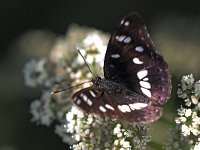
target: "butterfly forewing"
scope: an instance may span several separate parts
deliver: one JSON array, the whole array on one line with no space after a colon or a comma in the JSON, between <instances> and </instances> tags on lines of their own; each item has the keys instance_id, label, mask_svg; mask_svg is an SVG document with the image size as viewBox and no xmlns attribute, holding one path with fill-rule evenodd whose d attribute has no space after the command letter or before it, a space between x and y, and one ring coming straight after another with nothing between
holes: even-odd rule
<instances>
[{"instance_id":1,"label":"butterfly forewing","mask_svg":"<svg viewBox=\"0 0 200 150\"><path fill-rule=\"evenodd\" d=\"M171 88L171 77L170 77L167 65L161 56L156 52L153 44L146 27L142 18L136 13L132 13L122 19L119 24L116 30L111 37L108 46L105 58L104 67L104 72L105 78L123 84L128 88L133 91L141 94L145 96L151 98L152 102L161 104L165 103L168 99L170 94Z\"/></svg>"},{"instance_id":2,"label":"butterfly forewing","mask_svg":"<svg viewBox=\"0 0 200 150\"><path fill-rule=\"evenodd\" d=\"M144 124L152 122L160 118L160 117L162 113L162 108L149 105L146 102L145 97L143 97L143 100L140 95L140 102L137 98L137 96L134 98L133 96L131 99L127 98L124 98L118 95L112 93L108 93L99 89L95 89L94 87L90 87L82 90L78 92L73 95L73 103L78 106L83 110L88 113L96 114L101 116L103 117L107 117L111 119L122 119L128 122L135 124Z\"/></svg>"}]
</instances>

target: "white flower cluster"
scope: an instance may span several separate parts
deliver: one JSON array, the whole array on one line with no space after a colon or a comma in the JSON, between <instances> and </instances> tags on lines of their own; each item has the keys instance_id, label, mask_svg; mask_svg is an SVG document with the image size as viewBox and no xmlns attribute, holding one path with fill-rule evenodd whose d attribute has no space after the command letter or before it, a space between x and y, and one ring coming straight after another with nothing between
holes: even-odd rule
<instances>
[{"instance_id":1,"label":"white flower cluster","mask_svg":"<svg viewBox=\"0 0 200 150\"><path fill-rule=\"evenodd\" d=\"M40 100L36 100L32 102L30 107L31 107L30 111L33 116L31 121L37 121L35 122L39 123L49 126L51 124L55 117L51 110L50 103L50 97L49 92L51 91L44 91L42 95ZM40 122L36 122L39 120L40 120Z\"/></svg>"},{"instance_id":2,"label":"white flower cluster","mask_svg":"<svg viewBox=\"0 0 200 150\"><path fill-rule=\"evenodd\" d=\"M190 136L188 135L193 134L195 136L199 136L200 134L200 117L197 116L197 112L196 111L192 111L192 109L188 109L182 108L180 109L178 109L178 115L181 117L177 117L175 121L177 124L181 124L181 131L184 136Z\"/></svg>"},{"instance_id":3,"label":"white flower cluster","mask_svg":"<svg viewBox=\"0 0 200 150\"><path fill-rule=\"evenodd\" d=\"M113 131L113 135L117 136L116 137L115 141L114 142L115 147L113 147L113 149L117 149L120 148L121 150L130 149L131 149L131 147L130 142L125 140L124 136L127 136L128 134L125 129L121 128L122 125L121 124L117 124Z\"/></svg>"},{"instance_id":4,"label":"white flower cluster","mask_svg":"<svg viewBox=\"0 0 200 150\"><path fill-rule=\"evenodd\" d=\"M183 143L187 144L191 150L196 149L200 147L200 115L199 117L200 111L200 100L199 102L200 94L200 80L195 82L195 81L192 74L191 75L187 75L182 77L181 84L178 86L180 87L177 92L178 96L183 99L184 103L184 106L182 106L177 110L178 112L178 117L175 118L176 125L177 125L176 129L177 131L173 133L179 134L179 136L174 136L172 141L171 142L171 149L177 149L181 147ZM186 150L186 147L182 148ZM168 149L170 149L169 146L168 144Z\"/></svg>"},{"instance_id":5,"label":"white flower cluster","mask_svg":"<svg viewBox=\"0 0 200 150\"><path fill-rule=\"evenodd\" d=\"M30 106L30 111L32 115L31 121L44 125L49 126L53 123L58 122L58 124L55 124L55 132L62 137L64 141L71 144L73 140L71 139L71 135L67 134L65 128L63 128L63 122L65 119L65 115L71 107L71 93L73 93L75 89L70 90L56 94L52 95L50 94L52 90L57 90L69 87L81 83L85 81L91 80L92 75L89 71L80 55L78 55L76 47L78 47L85 58L90 67L94 74L100 75L103 73L102 69L104 57L106 50L108 39L108 35L98 30L84 27L80 27L76 25L71 25L66 35L66 36L59 37L56 39L49 52L49 55L45 58L37 59L39 60L34 59L25 64L23 71L25 85L32 88L42 88L42 94L40 98L33 101ZM88 84L84 84L83 87L89 86ZM75 88L78 89L79 87ZM69 138L65 137L68 136Z\"/></svg>"},{"instance_id":6,"label":"white flower cluster","mask_svg":"<svg viewBox=\"0 0 200 150\"><path fill-rule=\"evenodd\" d=\"M42 60L37 61L33 59L25 65L23 72L24 74L25 84L30 87L37 87L35 86L39 85L46 84L44 83L47 78L48 78L48 74L45 68L46 60L44 59L40 59Z\"/></svg>"},{"instance_id":7,"label":"white flower cluster","mask_svg":"<svg viewBox=\"0 0 200 150\"><path fill-rule=\"evenodd\" d=\"M66 130L66 125L65 124L66 120L64 121L62 121L64 122L55 126L55 133L61 137L63 142L66 143L70 144L68 145L72 145L76 142L71 136L71 134L67 133Z\"/></svg>"},{"instance_id":8,"label":"white flower cluster","mask_svg":"<svg viewBox=\"0 0 200 150\"><path fill-rule=\"evenodd\" d=\"M79 143L71 146L75 150L89 149L94 150L98 149L113 150L118 150L145 149L148 142L150 142L150 137L146 135L149 128L149 126L137 126L129 125L126 127L124 127L124 123L122 123L116 120L116 121L109 120L100 118L100 117L93 115L90 114L88 115L84 113L80 110L74 106L72 106L72 108L70 112L68 112L66 116L67 122L66 126L67 132L71 134L74 139Z\"/></svg>"},{"instance_id":9,"label":"white flower cluster","mask_svg":"<svg viewBox=\"0 0 200 150\"><path fill-rule=\"evenodd\" d=\"M85 114L80 110L74 106L73 105L71 111L67 113L66 117L67 121L66 128L67 128L67 132L71 134L74 139L79 142L78 144L74 144L72 147L76 150L87 149L94 149L99 147L97 146L100 142L95 135L95 133L92 129L92 127L94 127L98 128L99 127L99 123L97 123L102 121L97 119L99 118L92 115L87 115Z\"/></svg>"}]
</instances>

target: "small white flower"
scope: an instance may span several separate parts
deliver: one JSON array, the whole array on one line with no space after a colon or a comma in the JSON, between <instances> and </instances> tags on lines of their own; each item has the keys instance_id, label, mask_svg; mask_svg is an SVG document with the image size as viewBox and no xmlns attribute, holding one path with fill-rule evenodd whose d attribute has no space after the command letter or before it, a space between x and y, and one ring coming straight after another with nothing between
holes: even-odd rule
<instances>
[{"instance_id":1,"label":"small white flower","mask_svg":"<svg viewBox=\"0 0 200 150\"><path fill-rule=\"evenodd\" d=\"M180 82L185 83L189 85L190 85L194 83L194 79L192 73L191 75L187 75L182 77L182 81Z\"/></svg>"},{"instance_id":2,"label":"small white flower","mask_svg":"<svg viewBox=\"0 0 200 150\"><path fill-rule=\"evenodd\" d=\"M184 83L182 83L181 87L184 92L187 88L187 85Z\"/></svg>"},{"instance_id":3,"label":"small white flower","mask_svg":"<svg viewBox=\"0 0 200 150\"><path fill-rule=\"evenodd\" d=\"M194 150L200 150L200 143L198 143L194 146Z\"/></svg>"},{"instance_id":4,"label":"small white flower","mask_svg":"<svg viewBox=\"0 0 200 150\"><path fill-rule=\"evenodd\" d=\"M185 114L186 118L187 117L191 116L192 112L192 110L190 109L186 109Z\"/></svg>"},{"instance_id":5,"label":"small white flower","mask_svg":"<svg viewBox=\"0 0 200 150\"><path fill-rule=\"evenodd\" d=\"M187 125L183 124L181 127L182 134L185 136L191 135L190 134L190 129Z\"/></svg>"},{"instance_id":6,"label":"small white flower","mask_svg":"<svg viewBox=\"0 0 200 150\"><path fill-rule=\"evenodd\" d=\"M187 94L185 93L180 89L178 89L177 93L178 97L183 98L183 99L187 98Z\"/></svg>"},{"instance_id":7,"label":"small white flower","mask_svg":"<svg viewBox=\"0 0 200 150\"><path fill-rule=\"evenodd\" d=\"M186 109L185 109L181 107L180 109L177 109L179 117L180 116L184 116L185 114Z\"/></svg>"},{"instance_id":8,"label":"small white flower","mask_svg":"<svg viewBox=\"0 0 200 150\"><path fill-rule=\"evenodd\" d=\"M198 125L199 123L200 125L200 117L196 116L194 117L193 115L192 120L192 122Z\"/></svg>"},{"instance_id":9,"label":"small white flower","mask_svg":"<svg viewBox=\"0 0 200 150\"><path fill-rule=\"evenodd\" d=\"M101 40L100 36L95 33L93 34L91 34L86 37L83 41L84 46L89 49L93 50L94 49L104 50L105 46L103 43L102 38Z\"/></svg>"},{"instance_id":10,"label":"small white flower","mask_svg":"<svg viewBox=\"0 0 200 150\"><path fill-rule=\"evenodd\" d=\"M87 123L88 124L92 124L93 122L93 117L92 116L88 116Z\"/></svg>"},{"instance_id":11,"label":"small white flower","mask_svg":"<svg viewBox=\"0 0 200 150\"><path fill-rule=\"evenodd\" d=\"M114 128L113 133L115 135L119 134L121 131L120 127L122 126L120 124L116 124L118 125Z\"/></svg>"},{"instance_id":12,"label":"small white flower","mask_svg":"<svg viewBox=\"0 0 200 150\"><path fill-rule=\"evenodd\" d=\"M191 132L196 136L199 134L199 130L195 128L191 128Z\"/></svg>"},{"instance_id":13,"label":"small white flower","mask_svg":"<svg viewBox=\"0 0 200 150\"><path fill-rule=\"evenodd\" d=\"M192 103L196 105L197 103L198 105L198 100L195 96L191 96Z\"/></svg>"},{"instance_id":14,"label":"small white flower","mask_svg":"<svg viewBox=\"0 0 200 150\"><path fill-rule=\"evenodd\" d=\"M189 107L190 105L191 107L191 103L192 104L190 99L185 99L185 105Z\"/></svg>"},{"instance_id":15,"label":"small white flower","mask_svg":"<svg viewBox=\"0 0 200 150\"><path fill-rule=\"evenodd\" d=\"M86 61L88 64L92 64L94 61L94 56L91 55L87 55L86 57Z\"/></svg>"},{"instance_id":16,"label":"small white flower","mask_svg":"<svg viewBox=\"0 0 200 150\"><path fill-rule=\"evenodd\" d=\"M126 139L122 139L120 142L120 145L122 145L122 147L126 148L130 148L131 146L130 147L130 142L126 141L124 140Z\"/></svg>"},{"instance_id":17,"label":"small white flower","mask_svg":"<svg viewBox=\"0 0 200 150\"><path fill-rule=\"evenodd\" d=\"M74 115L72 112L68 112L66 115L67 122L68 120L69 122L73 119Z\"/></svg>"},{"instance_id":18,"label":"small white flower","mask_svg":"<svg viewBox=\"0 0 200 150\"><path fill-rule=\"evenodd\" d=\"M88 130L87 128L84 132L85 134L89 134L90 132L89 128Z\"/></svg>"},{"instance_id":19,"label":"small white flower","mask_svg":"<svg viewBox=\"0 0 200 150\"><path fill-rule=\"evenodd\" d=\"M194 143L192 139L191 138L188 142L189 145L192 145Z\"/></svg>"},{"instance_id":20,"label":"small white flower","mask_svg":"<svg viewBox=\"0 0 200 150\"><path fill-rule=\"evenodd\" d=\"M117 133L117 136L118 138L123 136L124 135L120 132L121 133Z\"/></svg>"},{"instance_id":21,"label":"small white flower","mask_svg":"<svg viewBox=\"0 0 200 150\"><path fill-rule=\"evenodd\" d=\"M48 75L47 71L45 69L46 60L45 59L41 59L37 61L37 60L32 59L31 61L26 64L25 65L23 70L24 76L25 84L30 87L37 87L35 86L40 85L44 83L45 81L46 78L47 80Z\"/></svg>"},{"instance_id":22,"label":"small white flower","mask_svg":"<svg viewBox=\"0 0 200 150\"><path fill-rule=\"evenodd\" d=\"M119 145L120 141L119 140L115 140L114 143L114 145Z\"/></svg>"},{"instance_id":23,"label":"small white flower","mask_svg":"<svg viewBox=\"0 0 200 150\"><path fill-rule=\"evenodd\" d=\"M185 123L187 119L185 118L187 117L177 117L176 116L175 121L177 124L184 123Z\"/></svg>"}]
</instances>

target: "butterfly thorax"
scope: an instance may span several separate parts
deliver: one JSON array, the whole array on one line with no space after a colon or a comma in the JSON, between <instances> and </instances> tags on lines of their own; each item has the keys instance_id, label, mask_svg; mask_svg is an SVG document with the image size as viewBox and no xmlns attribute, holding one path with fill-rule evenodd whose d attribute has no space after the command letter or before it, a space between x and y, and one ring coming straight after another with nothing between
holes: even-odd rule
<instances>
[{"instance_id":1,"label":"butterfly thorax","mask_svg":"<svg viewBox=\"0 0 200 150\"><path fill-rule=\"evenodd\" d=\"M120 84L116 82L111 81L106 79L102 79L101 77L97 77L91 81L93 82L93 83L95 87L103 90L103 91L115 93L121 93L121 92L123 88L124 87Z\"/></svg>"},{"instance_id":2,"label":"butterfly thorax","mask_svg":"<svg viewBox=\"0 0 200 150\"><path fill-rule=\"evenodd\" d=\"M97 77L94 79L92 79L92 81L95 87L96 88L102 91L104 91L108 93L117 94L115 95L121 98L134 99L134 101L136 101L135 99L139 100L137 101L139 102L151 104L151 103L148 98L145 97L135 92L130 90L124 86L120 83L112 81L107 79L102 79L101 77Z\"/></svg>"}]
</instances>

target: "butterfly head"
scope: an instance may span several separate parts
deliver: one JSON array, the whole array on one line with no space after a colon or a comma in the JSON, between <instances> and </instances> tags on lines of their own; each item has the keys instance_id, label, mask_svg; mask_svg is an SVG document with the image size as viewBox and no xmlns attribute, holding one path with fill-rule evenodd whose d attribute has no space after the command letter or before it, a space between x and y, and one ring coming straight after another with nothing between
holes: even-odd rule
<instances>
[{"instance_id":1,"label":"butterfly head","mask_svg":"<svg viewBox=\"0 0 200 150\"><path fill-rule=\"evenodd\" d=\"M98 76L98 77L95 78L91 80L92 83L97 87L98 87L102 79L102 78Z\"/></svg>"}]
</instances>

